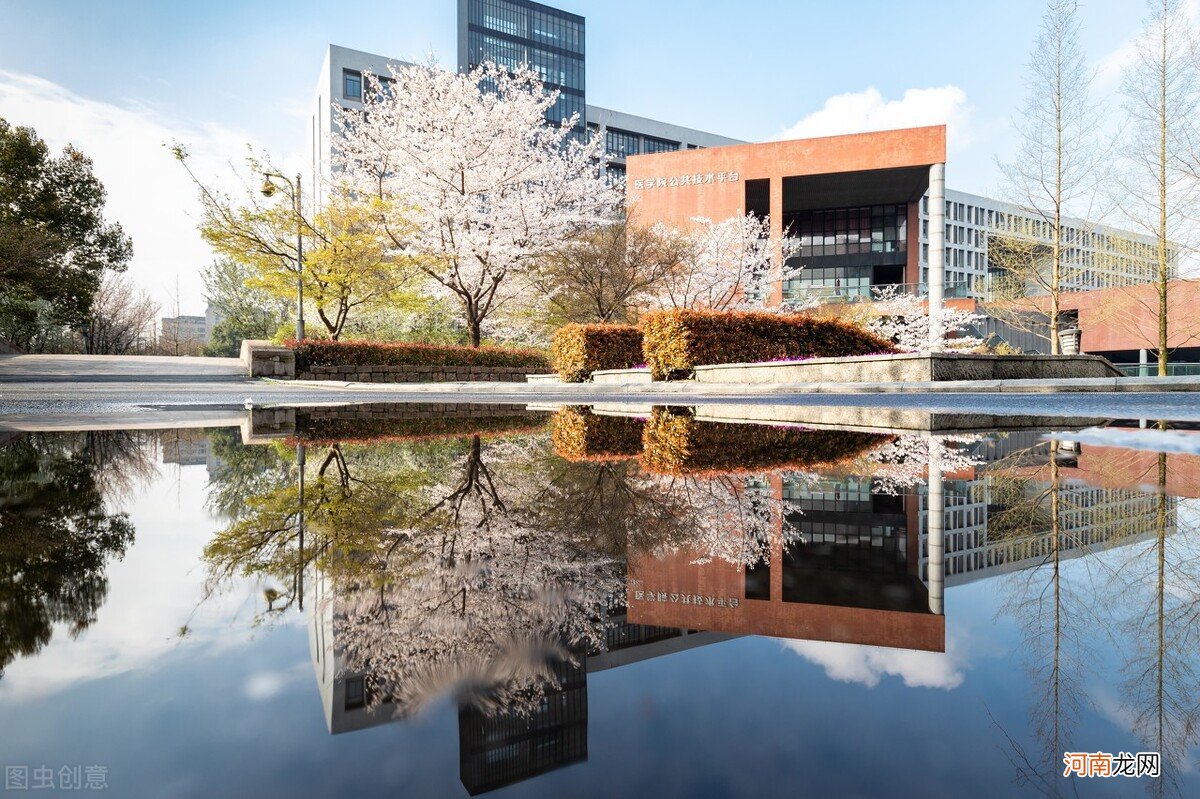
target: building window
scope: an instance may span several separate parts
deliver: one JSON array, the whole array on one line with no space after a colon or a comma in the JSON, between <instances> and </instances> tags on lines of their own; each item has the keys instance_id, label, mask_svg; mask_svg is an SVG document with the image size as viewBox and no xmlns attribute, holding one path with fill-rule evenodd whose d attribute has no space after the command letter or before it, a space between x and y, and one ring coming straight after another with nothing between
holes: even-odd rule
<instances>
[{"instance_id":1,"label":"building window","mask_svg":"<svg viewBox=\"0 0 1200 799\"><path fill-rule=\"evenodd\" d=\"M362 101L362 76L361 72L355 70L343 69L343 96L347 99Z\"/></svg>"},{"instance_id":2,"label":"building window","mask_svg":"<svg viewBox=\"0 0 1200 799\"><path fill-rule=\"evenodd\" d=\"M810 296L828 300L855 300L872 298L872 266L824 267L806 266L796 278L785 282L783 288L784 298L789 299L804 296Z\"/></svg>"},{"instance_id":3,"label":"building window","mask_svg":"<svg viewBox=\"0 0 1200 799\"><path fill-rule=\"evenodd\" d=\"M637 134L615 129L607 129L605 133L605 151L608 156L621 158L639 154L639 138Z\"/></svg>"},{"instance_id":4,"label":"building window","mask_svg":"<svg viewBox=\"0 0 1200 799\"><path fill-rule=\"evenodd\" d=\"M345 691L345 701L344 706L347 711L364 707L366 702L365 680L363 676L347 678L344 683Z\"/></svg>"},{"instance_id":5,"label":"building window","mask_svg":"<svg viewBox=\"0 0 1200 799\"><path fill-rule=\"evenodd\" d=\"M762 179L745 180L745 211L747 215L752 215L761 220L768 218L770 213L770 179Z\"/></svg>"},{"instance_id":6,"label":"building window","mask_svg":"<svg viewBox=\"0 0 1200 799\"><path fill-rule=\"evenodd\" d=\"M606 180L611 185L620 185L624 183L626 178L626 169L624 165L611 163L606 165Z\"/></svg>"},{"instance_id":7,"label":"building window","mask_svg":"<svg viewBox=\"0 0 1200 799\"><path fill-rule=\"evenodd\" d=\"M905 252L907 243L907 210L904 204L794 212L784 218L785 227L795 236L799 236L803 257L817 257L874 253L892 253Z\"/></svg>"},{"instance_id":8,"label":"building window","mask_svg":"<svg viewBox=\"0 0 1200 799\"><path fill-rule=\"evenodd\" d=\"M675 151L679 149L680 143L656 138L648 136L644 138L644 153L655 153Z\"/></svg>"}]
</instances>

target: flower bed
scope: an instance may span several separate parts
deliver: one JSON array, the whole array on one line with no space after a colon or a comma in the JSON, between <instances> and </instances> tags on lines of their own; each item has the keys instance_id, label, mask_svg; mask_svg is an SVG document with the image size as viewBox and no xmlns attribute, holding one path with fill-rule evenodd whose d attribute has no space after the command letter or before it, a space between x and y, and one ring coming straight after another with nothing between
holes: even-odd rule
<instances>
[{"instance_id":1,"label":"flower bed","mask_svg":"<svg viewBox=\"0 0 1200 799\"><path fill-rule=\"evenodd\" d=\"M702 311L675 309L648 313L641 321L645 359L657 380L689 376L695 366L735 363L750 363L823 357L841 357L897 352L893 344L858 326L837 320L820 319L805 315L778 314L761 312Z\"/></svg>"},{"instance_id":2,"label":"flower bed","mask_svg":"<svg viewBox=\"0 0 1200 799\"><path fill-rule=\"evenodd\" d=\"M699 421L689 415L656 409L644 429L642 462L649 472L672 475L753 472L769 469L805 469L841 463L890 440L889 436L873 433L730 424Z\"/></svg>"},{"instance_id":3,"label":"flower bed","mask_svg":"<svg viewBox=\"0 0 1200 799\"><path fill-rule=\"evenodd\" d=\"M558 330L553 337L551 352L554 367L564 382L585 382L594 371L631 368L644 363L643 353L642 332L636 327L629 325L597 324L568 324Z\"/></svg>"},{"instance_id":4,"label":"flower bed","mask_svg":"<svg viewBox=\"0 0 1200 799\"><path fill-rule=\"evenodd\" d=\"M583 408L567 406L558 410L552 418L552 438L555 454L571 462L623 460L638 456L642 452L644 420L636 418L596 415Z\"/></svg>"}]
</instances>

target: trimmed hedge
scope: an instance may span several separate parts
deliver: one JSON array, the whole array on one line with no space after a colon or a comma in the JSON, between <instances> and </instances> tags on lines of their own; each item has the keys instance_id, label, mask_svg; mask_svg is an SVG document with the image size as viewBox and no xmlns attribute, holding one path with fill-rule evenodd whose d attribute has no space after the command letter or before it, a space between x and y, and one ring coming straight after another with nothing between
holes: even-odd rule
<instances>
[{"instance_id":1,"label":"trimmed hedge","mask_svg":"<svg viewBox=\"0 0 1200 799\"><path fill-rule=\"evenodd\" d=\"M644 420L638 418L606 416L593 414L585 407L563 406L552 417L552 440L555 453L564 459L573 462L585 461L600 462L628 459L640 455L642 450Z\"/></svg>"},{"instance_id":2,"label":"trimmed hedge","mask_svg":"<svg viewBox=\"0 0 1200 799\"><path fill-rule=\"evenodd\" d=\"M297 372L310 370L314 366L454 366L513 367L544 371L550 367L544 353L531 349L493 347L487 346L475 348L465 346L396 342L390 343L352 340L338 341L319 339L306 339L300 342L290 338L284 344L295 351Z\"/></svg>"},{"instance_id":3,"label":"trimmed hedge","mask_svg":"<svg viewBox=\"0 0 1200 799\"><path fill-rule=\"evenodd\" d=\"M781 314L757 311L709 311L674 309L647 313L641 320L645 360L657 380L687 376L695 366L734 363L749 363L820 357L840 357L897 352L892 343L856 325L838 320L819 319L807 315Z\"/></svg>"},{"instance_id":4,"label":"trimmed hedge","mask_svg":"<svg viewBox=\"0 0 1200 799\"><path fill-rule=\"evenodd\" d=\"M446 439L463 439L475 436L494 437L533 433L543 430L547 421L547 416L530 414L506 416L428 419L310 419L288 442L312 445L357 444L387 442L415 442Z\"/></svg>"},{"instance_id":5,"label":"trimmed hedge","mask_svg":"<svg viewBox=\"0 0 1200 799\"><path fill-rule=\"evenodd\" d=\"M671 475L702 475L755 472L779 469L806 469L832 466L854 458L891 440L891 436L864 432L734 424L699 421L690 415L657 408L645 425L642 464L652 473Z\"/></svg>"},{"instance_id":6,"label":"trimmed hedge","mask_svg":"<svg viewBox=\"0 0 1200 799\"><path fill-rule=\"evenodd\" d=\"M565 382L585 382L593 371L611 369L628 369L644 363L642 333L638 328L630 325L600 324L579 324L571 323L557 330L552 340L551 355L554 368Z\"/></svg>"}]
</instances>

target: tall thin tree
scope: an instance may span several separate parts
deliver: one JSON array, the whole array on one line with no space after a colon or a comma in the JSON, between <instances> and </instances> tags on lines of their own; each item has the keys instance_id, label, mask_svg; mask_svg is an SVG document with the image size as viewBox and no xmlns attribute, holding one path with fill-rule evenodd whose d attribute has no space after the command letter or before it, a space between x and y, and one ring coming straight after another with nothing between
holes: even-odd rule
<instances>
[{"instance_id":1,"label":"tall thin tree","mask_svg":"<svg viewBox=\"0 0 1200 799\"><path fill-rule=\"evenodd\" d=\"M1196 140L1196 115L1200 108L1200 75L1195 58L1195 32L1177 0L1150 0L1150 16L1137 40L1133 58L1124 75L1125 115L1128 122L1121 179L1115 183L1118 204L1130 221L1154 239L1156 301L1150 309L1157 317L1158 375L1168 374L1169 316L1169 294L1172 282L1178 275L1176 260L1180 248L1186 248L1198 199L1196 176L1188 169L1189 144Z\"/></svg>"},{"instance_id":2,"label":"tall thin tree","mask_svg":"<svg viewBox=\"0 0 1200 799\"><path fill-rule=\"evenodd\" d=\"M1039 223L1041 231L1015 232L997 229L992 236L1033 235L1036 242L1014 242L994 248L998 265L1009 273L1008 287L1012 290L1005 307L1024 306L1027 293L1047 295L1047 304L1031 304L1013 318L1027 318L1035 308L1046 312L1051 353L1060 353L1061 296L1084 266L1073 261L1072 249L1080 243L1074 240L1085 232L1066 222L1065 208L1072 207L1080 217L1089 218L1107 151L1095 140L1103 109L1091 98L1092 73L1079 42L1080 28L1076 0L1049 0L1028 66L1026 103L1014 123L1020 145L1015 160L1001 164L1008 196Z\"/></svg>"}]
</instances>

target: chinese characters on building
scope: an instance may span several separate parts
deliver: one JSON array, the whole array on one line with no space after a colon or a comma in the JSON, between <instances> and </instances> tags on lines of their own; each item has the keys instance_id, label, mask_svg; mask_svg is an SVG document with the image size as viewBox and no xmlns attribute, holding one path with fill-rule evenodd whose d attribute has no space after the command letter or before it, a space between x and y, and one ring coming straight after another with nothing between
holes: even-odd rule
<instances>
[{"instance_id":1,"label":"chinese characters on building","mask_svg":"<svg viewBox=\"0 0 1200 799\"><path fill-rule=\"evenodd\" d=\"M740 180L739 172L734 171L726 172L719 172L693 173L633 180L634 189L645 189L664 188L693 185L702 185L718 183L736 182Z\"/></svg>"},{"instance_id":2,"label":"chinese characters on building","mask_svg":"<svg viewBox=\"0 0 1200 799\"><path fill-rule=\"evenodd\" d=\"M1099 777L1151 777L1156 778L1160 776L1160 752L1139 752L1135 755L1128 752L1120 752L1115 755L1104 752L1065 752L1063 759L1065 768L1062 776Z\"/></svg>"},{"instance_id":3,"label":"chinese characters on building","mask_svg":"<svg viewBox=\"0 0 1200 799\"><path fill-rule=\"evenodd\" d=\"M736 597L725 597L706 595L697 595L639 590L635 590L633 599L651 602L668 602L680 604L713 607L725 607L734 608L738 607L740 600Z\"/></svg>"}]
</instances>

